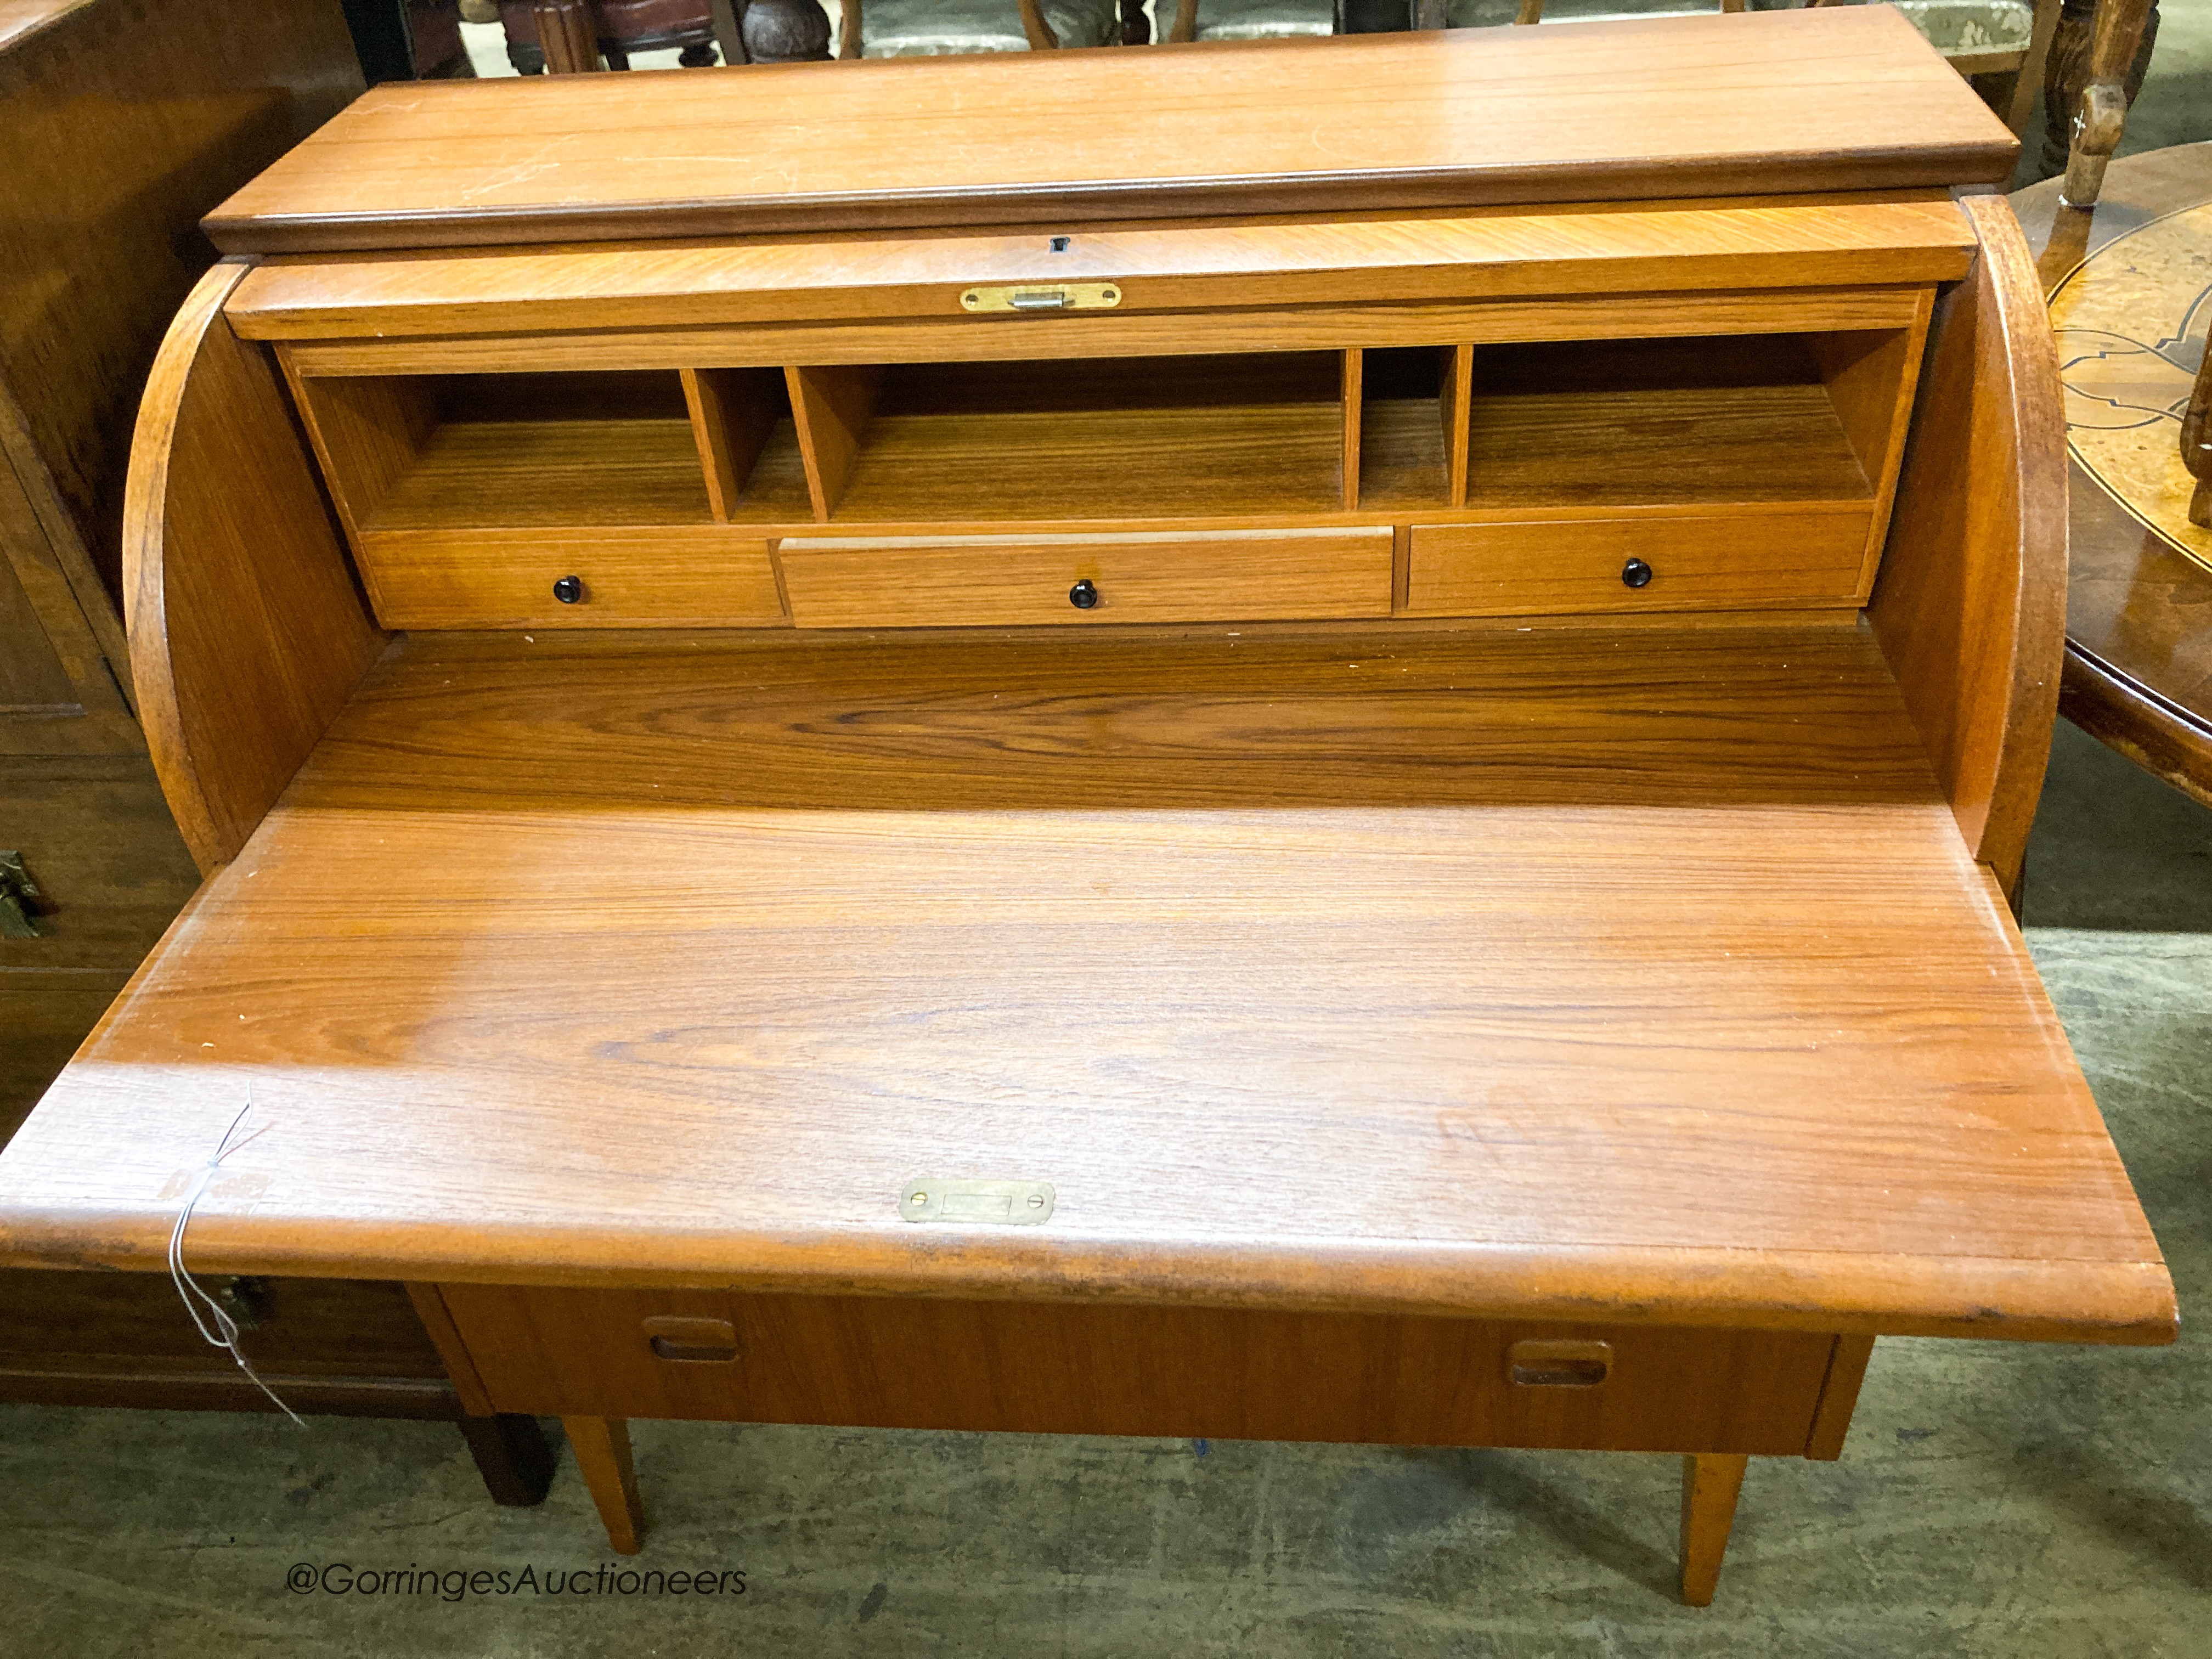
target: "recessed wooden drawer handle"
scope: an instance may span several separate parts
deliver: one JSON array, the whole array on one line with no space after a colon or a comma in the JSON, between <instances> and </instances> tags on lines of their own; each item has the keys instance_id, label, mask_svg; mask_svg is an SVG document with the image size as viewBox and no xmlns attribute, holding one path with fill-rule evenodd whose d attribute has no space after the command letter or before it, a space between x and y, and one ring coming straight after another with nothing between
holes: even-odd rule
<instances>
[{"instance_id":1,"label":"recessed wooden drawer handle","mask_svg":"<svg viewBox=\"0 0 2212 1659\"><path fill-rule=\"evenodd\" d=\"M1528 1340L1515 1343L1508 1352L1509 1378L1515 1386L1586 1388L1601 1385L1608 1377L1612 1357L1610 1344L1599 1340Z\"/></svg>"},{"instance_id":2,"label":"recessed wooden drawer handle","mask_svg":"<svg viewBox=\"0 0 2212 1659\"><path fill-rule=\"evenodd\" d=\"M571 574L557 579L553 585L553 593L557 601L566 605L580 603L584 596L584 587L580 577Z\"/></svg>"},{"instance_id":3,"label":"recessed wooden drawer handle","mask_svg":"<svg viewBox=\"0 0 2212 1659\"><path fill-rule=\"evenodd\" d=\"M1085 610L1096 607L1100 603L1100 595L1095 584L1091 579L1080 579L1071 587L1069 593L1070 603L1078 609Z\"/></svg>"},{"instance_id":4,"label":"recessed wooden drawer handle","mask_svg":"<svg viewBox=\"0 0 2212 1659\"><path fill-rule=\"evenodd\" d=\"M738 1358L738 1347L733 1324L726 1320L656 1315L644 1319L643 1329L654 1356L665 1360L696 1363L728 1363Z\"/></svg>"},{"instance_id":5,"label":"recessed wooden drawer handle","mask_svg":"<svg viewBox=\"0 0 2212 1659\"><path fill-rule=\"evenodd\" d=\"M1641 589L1651 582L1655 574L1651 566L1642 559L1632 557L1626 562L1620 576L1624 585L1632 589Z\"/></svg>"}]
</instances>

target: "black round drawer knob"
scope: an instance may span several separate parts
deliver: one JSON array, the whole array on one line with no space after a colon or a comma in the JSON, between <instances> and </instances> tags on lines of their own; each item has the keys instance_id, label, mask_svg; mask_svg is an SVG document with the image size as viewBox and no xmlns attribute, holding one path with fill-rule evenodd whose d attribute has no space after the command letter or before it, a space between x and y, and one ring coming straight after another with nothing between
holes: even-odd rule
<instances>
[{"instance_id":1,"label":"black round drawer knob","mask_svg":"<svg viewBox=\"0 0 2212 1659\"><path fill-rule=\"evenodd\" d=\"M1650 584L1655 574L1651 567L1642 559L1630 558L1622 568L1621 579L1626 586L1632 589L1640 589Z\"/></svg>"},{"instance_id":2,"label":"black round drawer knob","mask_svg":"<svg viewBox=\"0 0 2212 1659\"><path fill-rule=\"evenodd\" d=\"M584 589L580 578L572 574L557 579L553 585L553 595L560 602L566 605L578 604L583 599Z\"/></svg>"},{"instance_id":3,"label":"black round drawer knob","mask_svg":"<svg viewBox=\"0 0 2212 1659\"><path fill-rule=\"evenodd\" d=\"M1079 610L1088 610L1095 607L1100 603L1100 596L1095 583L1090 579L1078 580L1069 591L1069 602Z\"/></svg>"}]
</instances>

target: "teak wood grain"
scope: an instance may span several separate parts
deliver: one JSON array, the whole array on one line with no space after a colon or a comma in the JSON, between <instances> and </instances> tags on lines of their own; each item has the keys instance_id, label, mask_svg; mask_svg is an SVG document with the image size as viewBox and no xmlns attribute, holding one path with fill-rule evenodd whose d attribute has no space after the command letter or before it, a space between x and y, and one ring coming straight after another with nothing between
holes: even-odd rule
<instances>
[{"instance_id":1,"label":"teak wood grain","mask_svg":"<svg viewBox=\"0 0 2212 1659\"><path fill-rule=\"evenodd\" d=\"M1212 354L1623 337L1624 307L1633 316L1635 334L1646 337L1905 328L1924 309L1923 284L1872 286L1556 295L1468 301L1337 302L1253 309L1154 313L1093 311L1021 317L1017 321L910 319L539 334L480 334L298 341L287 356L304 373L320 375L437 374L887 363Z\"/></svg>"},{"instance_id":2,"label":"teak wood grain","mask_svg":"<svg viewBox=\"0 0 2212 1659\"><path fill-rule=\"evenodd\" d=\"M1466 441L1472 454L1463 501L1474 507L1581 507L1710 501L1753 502L1839 501L1871 496L1871 486L1831 393L1815 375L1808 355L1813 343L1839 337L1788 334L1746 339L1619 340L1494 346L1474 352ZM1893 404L1909 380L1904 358L1892 357L1884 389Z\"/></svg>"},{"instance_id":3,"label":"teak wood grain","mask_svg":"<svg viewBox=\"0 0 2212 1659\"><path fill-rule=\"evenodd\" d=\"M1433 301L1574 293L1636 293L1928 283L1963 276L1976 244L1957 207L1940 191L1818 198L1572 204L1468 211L1086 227L1058 252L1041 230L964 228L955 234L860 233L410 253L275 256L256 268L233 296L228 312L241 337L294 340L444 336L597 328L687 328L933 316L962 321L974 333L1032 332L1067 321L1007 314L961 317L958 296L969 286L1113 281L1120 289L1117 315L1273 305Z\"/></svg>"},{"instance_id":4,"label":"teak wood grain","mask_svg":"<svg viewBox=\"0 0 2212 1659\"><path fill-rule=\"evenodd\" d=\"M363 537L360 564L371 586L379 622L392 629L702 627L774 624L784 616L768 541L715 526L640 529L617 526L574 532L499 530L376 531ZM579 586L579 598L563 602L555 585L571 576Z\"/></svg>"},{"instance_id":5,"label":"teak wood grain","mask_svg":"<svg viewBox=\"0 0 2212 1659\"><path fill-rule=\"evenodd\" d=\"M695 438L705 473L710 507L716 520L732 520L745 497L757 465L790 407L783 378L772 369L698 370L685 368L680 372Z\"/></svg>"},{"instance_id":6,"label":"teak wood grain","mask_svg":"<svg viewBox=\"0 0 2212 1659\"><path fill-rule=\"evenodd\" d=\"M343 544L266 349L234 337L220 309L243 269L231 262L215 266L192 291L157 356L139 413L129 479L125 563L133 675L150 752L180 831L204 872L233 857L386 642L354 585Z\"/></svg>"},{"instance_id":7,"label":"teak wood grain","mask_svg":"<svg viewBox=\"0 0 2212 1659\"><path fill-rule=\"evenodd\" d=\"M1347 512L1357 508L1360 485L1364 386L1364 353L1356 347L1341 353L1340 387L1340 449L1339 465L1339 504Z\"/></svg>"},{"instance_id":8,"label":"teak wood grain","mask_svg":"<svg viewBox=\"0 0 2212 1659\"><path fill-rule=\"evenodd\" d=\"M156 635L171 706L231 716L243 777L216 778L218 869L0 1158L0 1262L156 1270L180 1194L244 1097L260 1121L200 1200L188 1249L201 1270L404 1279L467 1406L560 1413L617 1549L642 1541L629 1415L1677 1449L1684 1452L1683 1597L1711 1599L1747 1454L1837 1455L1876 1332L2147 1344L2172 1339L2173 1289L1998 886L2039 769L2049 391L2002 208L1946 198L2008 167L2010 139L1887 7L1300 43L380 92L211 221L241 246L314 252L195 296L149 411L135 528L175 625ZM973 286L1091 282L1082 308L995 312ZM942 1181L1020 1182L1031 1213L956 1212ZM334 524L283 406L280 362L333 496ZM218 649L212 617L275 605ZM480 1448L532 1419L480 1418Z\"/></svg>"},{"instance_id":9,"label":"teak wood grain","mask_svg":"<svg viewBox=\"0 0 2212 1659\"><path fill-rule=\"evenodd\" d=\"M635 1475L627 1423L600 1419L574 1417L563 1419L563 1427L580 1468L587 1480L614 1553L633 1556L641 1551L645 1515Z\"/></svg>"},{"instance_id":10,"label":"teak wood grain","mask_svg":"<svg viewBox=\"0 0 2212 1659\"><path fill-rule=\"evenodd\" d=\"M1934 291L1923 291L1922 308L1910 327L1890 331L1811 335L1804 342L1819 364L1826 395L1875 500L1865 543L1860 592L1869 591L1887 534L1891 511L1917 392Z\"/></svg>"},{"instance_id":11,"label":"teak wood grain","mask_svg":"<svg viewBox=\"0 0 2212 1659\"><path fill-rule=\"evenodd\" d=\"M1867 611L1969 846L2008 891L2015 890L2047 761L2063 655L2066 599L2067 465L2057 351L2030 252L2010 208L1998 197L1967 197L1961 203L1983 243L1973 272L1944 295L1930 325L1920 414L1902 465L1890 537Z\"/></svg>"},{"instance_id":12,"label":"teak wood grain","mask_svg":"<svg viewBox=\"0 0 2212 1659\"><path fill-rule=\"evenodd\" d=\"M946 538L786 537L777 549L793 620L802 628L1057 624L1382 617L1390 614L1393 532L1387 526L1359 529ZM1091 605L1076 605L1072 590L1085 580L1091 584Z\"/></svg>"},{"instance_id":13,"label":"teak wood grain","mask_svg":"<svg viewBox=\"0 0 2212 1659\"><path fill-rule=\"evenodd\" d=\"M283 352L296 400L356 549L369 531L591 524L678 526L713 521L709 482L682 375L661 371L480 376L321 377L302 373L295 353ZM804 503L792 490L792 465L770 463L747 508L771 501L787 514ZM754 457L769 446L776 422L771 413Z\"/></svg>"},{"instance_id":14,"label":"teak wood grain","mask_svg":"<svg viewBox=\"0 0 2212 1659\"><path fill-rule=\"evenodd\" d=\"M1714 1597L1748 1461L1741 1455L1711 1453L1686 1455L1681 1504L1680 1600L1688 1607L1709 1607Z\"/></svg>"},{"instance_id":15,"label":"teak wood grain","mask_svg":"<svg viewBox=\"0 0 2212 1659\"><path fill-rule=\"evenodd\" d=\"M1440 355L1438 409L1444 453L1445 505L1455 508L1464 507L1468 498L1472 434L1472 394L1474 378L1474 347L1469 343L1443 348Z\"/></svg>"},{"instance_id":16,"label":"teak wood grain","mask_svg":"<svg viewBox=\"0 0 2212 1659\"><path fill-rule=\"evenodd\" d=\"M834 515L861 453L882 382L882 370L873 366L793 366L786 368L787 389L815 520L827 523Z\"/></svg>"},{"instance_id":17,"label":"teak wood grain","mask_svg":"<svg viewBox=\"0 0 2212 1659\"><path fill-rule=\"evenodd\" d=\"M2010 921L1974 871L1872 641L1852 629L1347 634L1288 629L891 639L417 636L381 665L243 856L216 878L0 1160L6 1258L153 1265L172 1218L157 1195L231 1115L249 1073L268 1132L235 1155L194 1218L204 1267L377 1272L441 1282L721 1285L1568 1320L2155 1342L2172 1336L2172 1294L2149 1233ZM1037 1230L916 1226L897 1218L901 1183L933 1171L1051 1180L1060 1206Z\"/></svg>"},{"instance_id":18,"label":"teak wood grain","mask_svg":"<svg viewBox=\"0 0 2212 1659\"><path fill-rule=\"evenodd\" d=\"M1406 614L1465 617L1733 611L1849 605L1858 602L1869 511L1864 506L1806 502L1784 511L1729 517L1692 515L1528 520L1486 526L1416 524L1410 530ZM1631 587L1622 578L1630 560L1642 561L1652 573L1644 586Z\"/></svg>"},{"instance_id":19,"label":"teak wood grain","mask_svg":"<svg viewBox=\"0 0 2212 1659\"><path fill-rule=\"evenodd\" d=\"M375 89L208 217L208 231L225 251L257 252L996 222L1077 224L1086 220L1997 183L2011 170L2017 143L1903 18L1881 8L1589 24L1571 29L1460 30L1237 45L751 66L676 76L623 76L431 82ZM963 111L958 144L916 146L916 112ZM1051 110L1054 143L1039 144L1034 110Z\"/></svg>"},{"instance_id":20,"label":"teak wood grain","mask_svg":"<svg viewBox=\"0 0 2212 1659\"><path fill-rule=\"evenodd\" d=\"M1517 1445L1669 1452L1698 1449L1802 1455L1838 1340L1824 1334L1096 1304L448 1285L441 1291L496 1409L506 1412L957 1430L1431 1445ZM1595 1382L1514 1380L1512 1356L1536 1343L1601 1354ZM655 1328L699 1333L701 1358L662 1358L652 1342Z\"/></svg>"}]
</instances>

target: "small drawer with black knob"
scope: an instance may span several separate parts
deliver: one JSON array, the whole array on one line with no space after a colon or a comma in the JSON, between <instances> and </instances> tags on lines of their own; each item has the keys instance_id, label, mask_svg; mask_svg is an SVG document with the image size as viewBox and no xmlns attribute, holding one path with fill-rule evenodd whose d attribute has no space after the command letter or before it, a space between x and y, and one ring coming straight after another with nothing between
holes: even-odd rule
<instances>
[{"instance_id":1,"label":"small drawer with black knob","mask_svg":"<svg viewBox=\"0 0 2212 1659\"><path fill-rule=\"evenodd\" d=\"M572 529L368 531L361 537L361 569L379 619L386 628L417 629L523 628L736 627L775 624L784 619L768 541L719 526Z\"/></svg>"},{"instance_id":2,"label":"small drawer with black knob","mask_svg":"<svg viewBox=\"0 0 2212 1659\"><path fill-rule=\"evenodd\" d=\"M799 535L783 539L779 550L793 620L799 627L825 628L1317 619L1382 617L1389 614L1393 536L1389 526L1311 530L863 538Z\"/></svg>"},{"instance_id":3,"label":"small drawer with black knob","mask_svg":"<svg viewBox=\"0 0 2212 1659\"><path fill-rule=\"evenodd\" d=\"M1407 590L1401 615L1456 617L1827 608L1862 604L1872 509L1864 504L1805 504L1772 512L1544 519L1481 524L1414 526L1410 533Z\"/></svg>"}]
</instances>

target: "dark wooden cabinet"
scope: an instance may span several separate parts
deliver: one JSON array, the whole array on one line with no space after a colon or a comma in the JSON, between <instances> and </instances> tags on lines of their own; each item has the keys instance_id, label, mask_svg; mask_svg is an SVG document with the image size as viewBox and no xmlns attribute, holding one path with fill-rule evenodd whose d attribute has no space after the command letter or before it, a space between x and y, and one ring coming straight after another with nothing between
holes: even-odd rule
<instances>
[{"instance_id":1,"label":"dark wooden cabinet","mask_svg":"<svg viewBox=\"0 0 2212 1659\"><path fill-rule=\"evenodd\" d=\"M130 696L131 677L117 611L127 453L140 392L170 315L216 255L196 222L207 209L331 116L362 85L336 0L99 2L12 9L0 27L0 118L10 154L0 185L0 848L17 854L37 896L25 906L33 931L0 930L0 1143L10 1138L201 880L162 796ZM0 1399L58 1404L271 1410L230 1358L203 1340L165 1277L13 1268L0 1271ZM465 1415L439 1358L398 1284L276 1277L219 1285L248 1328L242 1346L295 1409L451 1419ZM515 1432L471 1425L489 1482L512 1498L543 1484L544 1454Z\"/></svg>"}]
</instances>

